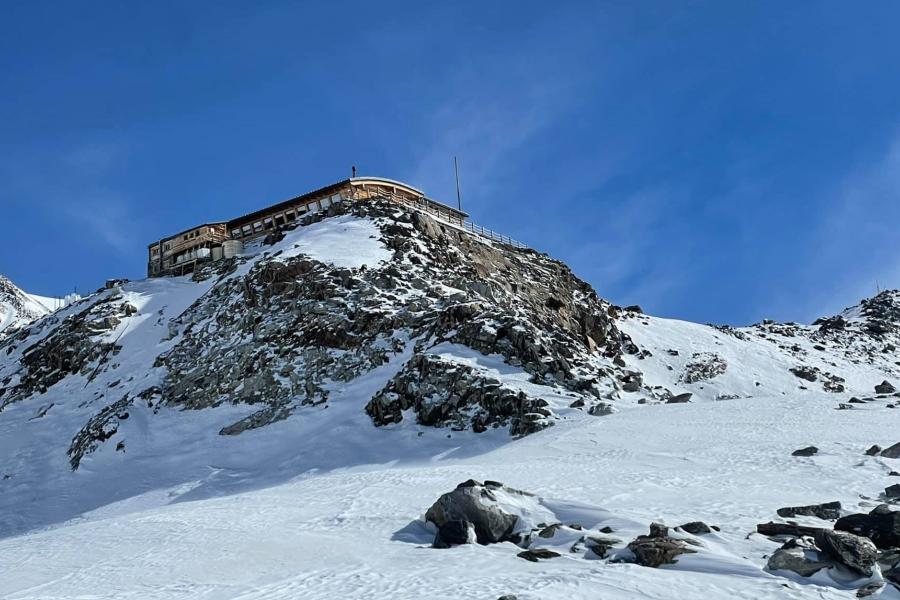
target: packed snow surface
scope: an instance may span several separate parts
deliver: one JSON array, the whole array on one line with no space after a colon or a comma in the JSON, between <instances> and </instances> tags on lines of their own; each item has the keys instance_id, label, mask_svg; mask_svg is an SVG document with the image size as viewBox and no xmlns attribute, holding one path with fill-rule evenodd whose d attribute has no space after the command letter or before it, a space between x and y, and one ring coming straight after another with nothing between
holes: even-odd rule
<instances>
[{"instance_id":1,"label":"packed snow surface","mask_svg":"<svg viewBox=\"0 0 900 600\"><path fill-rule=\"evenodd\" d=\"M778 545L752 533L756 523L771 519L777 507L840 499L849 510L870 505L858 495L874 495L898 460L862 456L865 447L897 431L886 429L881 410L836 411L824 395L806 398L760 397L709 404L656 405L624 411L604 418L584 418L466 458L455 459L453 449L469 444L473 434L452 434L445 451L434 453L439 441L426 431L419 455L400 463L375 464L306 475L286 484L242 494L190 502L178 501L191 484L145 499L146 504L174 503L141 510L141 500L89 514L80 522L0 541L0 573L0 595L9 599L66 598L148 598L172 599L495 598L510 592L523 599L730 598L852 598L853 592L833 580L808 584L764 572L765 559ZM579 520L586 526L609 522L621 538L644 532L652 520L674 525L698 519L721 527L721 532L703 537L701 551L660 569L563 557L535 564L515 557L520 549L508 543L489 546L467 545L439 551L428 547L432 536L416 521L439 495L469 477L495 480L540 494L544 505L564 522ZM383 435L373 431L366 441L376 453L400 431ZM791 457L791 450L815 441L821 454L810 458ZM900 598L888 589L880 598Z\"/></svg>"},{"instance_id":2,"label":"packed snow surface","mask_svg":"<svg viewBox=\"0 0 900 600\"><path fill-rule=\"evenodd\" d=\"M284 259L302 254L323 262L346 268L374 267L391 259L392 254L380 240L380 232L371 220L344 215L295 229L287 234L280 244L284 249L280 256Z\"/></svg>"}]
</instances>

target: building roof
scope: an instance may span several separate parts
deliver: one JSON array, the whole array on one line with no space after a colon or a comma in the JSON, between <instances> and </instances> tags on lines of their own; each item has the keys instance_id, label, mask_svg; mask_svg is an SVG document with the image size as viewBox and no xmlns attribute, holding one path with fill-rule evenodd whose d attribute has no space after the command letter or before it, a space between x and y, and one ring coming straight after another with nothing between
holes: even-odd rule
<instances>
[{"instance_id":1,"label":"building roof","mask_svg":"<svg viewBox=\"0 0 900 600\"><path fill-rule=\"evenodd\" d=\"M439 206L463 218L468 218L468 214L453 207L425 196L424 192L403 182L386 178L376 177L356 177L342 180L326 186L254 211L226 221L206 223L192 227L175 234L162 238L156 242L147 245L149 249L162 242L170 240L200 227L225 224L229 230L239 226L259 219L276 211L289 208L304 201L336 192L350 185L363 185L368 182L375 184L383 184L401 187L421 196L428 203Z\"/></svg>"},{"instance_id":2,"label":"building roof","mask_svg":"<svg viewBox=\"0 0 900 600\"><path fill-rule=\"evenodd\" d=\"M182 231L162 238L148 245L148 249L158 245L163 242L165 242L178 237L184 234L195 230L199 228L220 225L225 225L226 221L222 221L218 222L210 222L196 225Z\"/></svg>"}]
</instances>

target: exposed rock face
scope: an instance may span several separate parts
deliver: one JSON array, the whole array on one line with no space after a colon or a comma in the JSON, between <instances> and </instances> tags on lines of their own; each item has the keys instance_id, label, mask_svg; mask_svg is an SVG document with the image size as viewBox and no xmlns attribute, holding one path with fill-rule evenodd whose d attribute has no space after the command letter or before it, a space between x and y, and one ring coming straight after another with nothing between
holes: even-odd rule
<instances>
[{"instance_id":1,"label":"exposed rock face","mask_svg":"<svg viewBox=\"0 0 900 600\"><path fill-rule=\"evenodd\" d=\"M501 384L478 367L450 362L431 350L443 343L464 346L481 354L494 354L529 373L535 382L576 392L588 406L612 392L611 371L597 359L601 353L614 358L626 341L609 315L611 307L560 263L531 251L489 244L445 226L424 215L377 202L332 207L330 217L345 211L377 221L385 245L395 253L387 266L355 270L330 266L301 256L261 261L241 277L228 277L228 264L217 265L222 280L175 324L184 339L157 361L168 370L162 390L164 404L196 409L227 403L266 404L269 408L245 425L261 426L295 412L299 407L325 405L329 400L328 382L351 380L413 347L412 355L404 367L365 407L376 426L397 423L410 408L421 425L480 431L504 425L512 435L524 435L552 424L553 416L543 401ZM247 428L237 424L222 433L236 434Z\"/></svg>"},{"instance_id":2,"label":"exposed rock face","mask_svg":"<svg viewBox=\"0 0 900 600\"><path fill-rule=\"evenodd\" d=\"M895 484L885 488L885 496L888 498L900 498L900 484Z\"/></svg>"},{"instance_id":3,"label":"exposed rock face","mask_svg":"<svg viewBox=\"0 0 900 600\"><path fill-rule=\"evenodd\" d=\"M838 519L841 515L841 506L840 502L835 501L826 503L806 506L790 507L779 508L776 513L783 518L790 518L798 516L814 516L826 520L833 520Z\"/></svg>"},{"instance_id":4,"label":"exposed rock face","mask_svg":"<svg viewBox=\"0 0 900 600\"><path fill-rule=\"evenodd\" d=\"M471 527L479 544L488 544L512 540L518 516L505 512L498 504L496 492L501 491L506 494L523 496L527 493L500 485L488 486L473 480L469 480L458 485L456 489L441 496L428 510L425 515L426 521L433 523L439 529L433 544L436 547L445 547L462 543L468 538L462 534Z\"/></svg>"},{"instance_id":5,"label":"exposed rock face","mask_svg":"<svg viewBox=\"0 0 900 600\"><path fill-rule=\"evenodd\" d=\"M36 393L42 393L68 375L81 374L90 380L97 370L110 361L121 350L114 340L107 342L107 335L119 325L122 318L134 314L134 307L122 300L121 294L113 291L105 294L86 310L69 315L59 323L50 322L41 324L40 328L49 328L54 325L50 334L28 348L23 354L18 372L13 380L0 389L0 411L7 405L24 399ZM10 336L0 347L3 351L10 352L23 342L20 336ZM31 329L24 329L22 333L29 333Z\"/></svg>"},{"instance_id":6,"label":"exposed rock face","mask_svg":"<svg viewBox=\"0 0 900 600\"><path fill-rule=\"evenodd\" d=\"M835 524L834 529L844 531L869 538L880 549L900 547L900 511L891 511L878 507L868 514L855 514L842 517Z\"/></svg>"},{"instance_id":7,"label":"exposed rock face","mask_svg":"<svg viewBox=\"0 0 900 600\"><path fill-rule=\"evenodd\" d=\"M701 381L710 380L723 373L727 370L727 363L717 354L706 352L694 353L691 360L685 367L684 371L679 380L684 383L693 383Z\"/></svg>"},{"instance_id":8,"label":"exposed rock face","mask_svg":"<svg viewBox=\"0 0 900 600\"><path fill-rule=\"evenodd\" d=\"M420 354L411 359L400 373L366 405L366 411L377 425L397 423L403 419L402 412L412 408L419 424L433 426L447 425L458 430L470 428L478 433L490 427L508 426L511 435L525 435L552 425L547 402L543 399L529 397L523 392L505 386L497 379L487 376L468 366L452 363L430 354Z\"/></svg>"}]
</instances>

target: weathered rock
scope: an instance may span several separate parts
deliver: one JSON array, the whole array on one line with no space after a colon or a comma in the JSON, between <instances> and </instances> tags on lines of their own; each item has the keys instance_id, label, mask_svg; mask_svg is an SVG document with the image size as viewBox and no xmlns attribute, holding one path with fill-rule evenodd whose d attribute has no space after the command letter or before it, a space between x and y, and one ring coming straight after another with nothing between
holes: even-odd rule
<instances>
[{"instance_id":1,"label":"weathered rock","mask_svg":"<svg viewBox=\"0 0 900 600\"><path fill-rule=\"evenodd\" d=\"M614 546L623 543L623 541L619 539L611 537L599 536L593 535L595 536L584 536L581 540L593 554L601 558L605 558L608 554L610 549Z\"/></svg>"},{"instance_id":2,"label":"weathered rock","mask_svg":"<svg viewBox=\"0 0 900 600\"><path fill-rule=\"evenodd\" d=\"M538 548L524 551L517 554L518 557L532 562L536 562L561 556L559 553L545 548Z\"/></svg>"},{"instance_id":3,"label":"weathered rock","mask_svg":"<svg viewBox=\"0 0 900 600\"><path fill-rule=\"evenodd\" d=\"M884 494L888 498L900 498L900 484L895 484L885 488Z\"/></svg>"},{"instance_id":4,"label":"weathered rock","mask_svg":"<svg viewBox=\"0 0 900 600\"><path fill-rule=\"evenodd\" d=\"M815 382L817 379L817 375L818 369L812 367L804 366L792 367L794 368L789 369L795 376L801 379L811 382Z\"/></svg>"},{"instance_id":5,"label":"weathered rock","mask_svg":"<svg viewBox=\"0 0 900 600\"><path fill-rule=\"evenodd\" d=\"M634 554L635 562L640 565L655 568L667 564L672 564L676 562L676 557L682 554L696 552L683 541L668 537L668 528L660 524L654 523L650 525L650 535L640 536L628 544L627 548Z\"/></svg>"},{"instance_id":6,"label":"weathered rock","mask_svg":"<svg viewBox=\"0 0 900 600\"><path fill-rule=\"evenodd\" d=\"M474 529L476 540L479 544L496 543L513 539L513 533L518 517L505 511L496 504L495 487L487 487L474 480L469 480L460 484L451 492L443 494L428 510L425 516L426 520L435 524L438 528L438 533L435 539L435 546L439 543L450 544L457 543L463 537L462 532L470 526ZM503 487L505 493L526 496L525 492ZM449 539L444 538L441 531L449 523L453 523L447 531Z\"/></svg>"},{"instance_id":7,"label":"weathered rock","mask_svg":"<svg viewBox=\"0 0 900 600\"><path fill-rule=\"evenodd\" d=\"M809 446L804 448L798 449L792 452L792 456L808 457L817 454L818 448L814 446Z\"/></svg>"},{"instance_id":8,"label":"weathered rock","mask_svg":"<svg viewBox=\"0 0 900 600\"><path fill-rule=\"evenodd\" d=\"M816 538L816 543L821 550L840 563L868 578L873 574L876 562L877 552L875 545L870 539L844 531L838 531L825 529Z\"/></svg>"},{"instance_id":9,"label":"weathered rock","mask_svg":"<svg viewBox=\"0 0 900 600\"><path fill-rule=\"evenodd\" d=\"M726 372L727 368L727 363L721 357L714 353L708 352L693 353L691 360L685 367L679 379L682 383L694 383L702 381L710 380Z\"/></svg>"},{"instance_id":10,"label":"weathered rock","mask_svg":"<svg viewBox=\"0 0 900 600\"><path fill-rule=\"evenodd\" d=\"M809 577L822 569L831 567L834 563L823 555L808 538L800 538L790 541L774 552L767 561L767 568L773 571L784 570L793 572L805 577Z\"/></svg>"},{"instance_id":11,"label":"weathered rock","mask_svg":"<svg viewBox=\"0 0 900 600\"><path fill-rule=\"evenodd\" d=\"M888 381L884 380L879 384L874 387L876 394L892 394L898 390Z\"/></svg>"},{"instance_id":12,"label":"weathered rock","mask_svg":"<svg viewBox=\"0 0 900 600\"><path fill-rule=\"evenodd\" d=\"M868 514L859 513L841 517L834 525L835 530L847 531L871 539L875 546L882 549L900 547L900 511L891 511L886 513L882 507L878 507Z\"/></svg>"},{"instance_id":13,"label":"weathered rock","mask_svg":"<svg viewBox=\"0 0 900 600\"><path fill-rule=\"evenodd\" d=\"M881 456L888 458L900 458L900 441L887 448L881 451Z\"/></svg>"},{"instance_id":14,"label":"weathered rock","mask_svg":"<svg viewBox=\"0 0 900 600\"><path fill-rule=\"evenodd\" d=\"M875 456L879 454L882 450L880 446L876 444L867 449L865 453L868 456Z\"/></svg>"},{"instance_id":15,"label":"weathered rock","mask_svg":"<svg viewBox=\"0 0 900 600\"><path fill-rule=\"evenodd\" d=\"M695 521L693 522L685 523L678 528L690 534L697 535L702 535L711 533L712 531L710 527L704 523L700 521Z\"/></svg>"},{"instance_id":16,"label":"weathered rock","mask_svg":"<svg viewBox=\"0 0 900 600\"><path fill-rule=\"evenodd\" d=\"M778 508L777 514L784 518L791 518L799 516L814 516L826 520L834 520L840 518L841 508L841 504L837 501L827 503L803 506Z\"/></svg>"},{"instance_id":17,"label":"weathered rock","mask_svg":"<svg viewBox=\"0 0 900 600\"><path fill-rule=\"evenodd\" d=\"M667 399L666 403L685 403L689 402L693 395L691 392L685 392L687 393L682 393L671 397Z\"/></svg>"}]
</instances>

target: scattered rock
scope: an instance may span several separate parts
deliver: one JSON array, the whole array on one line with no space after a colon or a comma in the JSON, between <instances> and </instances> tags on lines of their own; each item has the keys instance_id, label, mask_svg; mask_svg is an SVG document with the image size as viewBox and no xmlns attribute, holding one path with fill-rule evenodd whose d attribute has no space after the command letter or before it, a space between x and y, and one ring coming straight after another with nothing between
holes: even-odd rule
<instances>
[{"instance_id":1,"label":"scattered rock","mask_svg":"<svg viewBox=\"0 0 900 600\"><path fill-rule=\"evenodd\" d=\"M877 444L872 446L867 450L866 450L865 454L869 456L874 456L879 454L882 450L883 449Z\"/></svg>"},{"instance_id":2,"label":"scattered rock","mask_svg":"<svg viewBox=\"0 0 900 600\"><path fill-rule=\"evenodd\" d=\"M787 518L791 518L799 516L813 516L825 520L834 520L840 518L841 504L837 501L812 505L792 507L785 507L777 509L777 513L780 517Z\"/></svg>"},{"instance_id":3,"label":"scattered rock","mask_svg":"<svg viewBox=\"0 0 900 600\"><path fill-rule=\"evenodd\" d=\"M818 448L814 446L809 446L804 448L798 449L792 452L792 456L808 457L817 454Z\"/></svg>"},{"instance_id":4,"label":"scattered rock","mask_svg":"<svg viewBox=\"0 0 900 600\"><path fill-rule=\"evenodd\" d=\"M834 564L817 549L810 538L798 538L789 541L771 555L767 562L767 568L773 571L784 570L793 572L805 577L809 577L824 568L828 568Z\"/></svg>"},{"instance_id":5,"label":"scattered rock","mask_svg":"<svg viewBox=\"0 0 900 600\"><path fill-rule=\"evenodd\" d=\"M886 498L900 498L900 484L895 484L885 488L885 493Z\"/></svg>"},{"instance_id":6,"label":"scattered rock","mask_svg":"<svg viewBox=\"0 0 900 600\"><path fill-rule=\"evenodd\" d=\"M685 403L689 402L693 394L689 392L679 394L671 397L665 402L669 403Z\"/></svg>"},{"instance_id":7,"label":"scattered rock","mask_svg":"<svg viewBox=\"0 0 900 600\"><path fill-rule=\"evenodd\" d=\"M882 457L889 458L900 458L900 442L898 442L889 447L885 449L880 453Z\"/></svg>"},{"instance_id":8,"label":"scattered rock","mask_svg":"<svg viewBox=\"0 0 900 600\"><path fill-rule=\"evenodd\" d=\"M545 548L538 548L524 551L517 554L518 557L532 562L536 562L561 556L559 553Z\"/></svg>"},{"instance_id":9,"label":"scattered rock","mask_svg":"<svg viewBox=\"0 0 900 600\"><path fill-rule=\"evenodd\" d=\"M714 353L708 352L699 352L693 354L690 362L685 366L684 370L679 379L680 382L687 383L694 383L702 381L710 380L724 373L727 369L727 364L721 357Z\"/></svg>"},{"instance_id":10,"label":"scattered rock","mask_svg":"<svg viewBox=\"0 0 900 600\"><path fill-rule=\"evenodd\" d=\"M585 536L581 538L580 542L584 543L591 552L600 558L605 558L608 554L609 549L618 544L622 544L622 540L610 537L594 536Z\"/></svg>"},{"instance_id":11,"label":"scattered rock","mask_svg":"<svg viewBox=\"0 0 900 600\"><path fill-rule=\"evenodd\" d=\"M702 521L695 521L693 522L686 523L678 527L681 530L694 535L702 535L711 533L711 528Z\"/></svg>"},{"instance_id":12,"label":"scattered rock","mask_svg":"<svg viewBox=\"0 0 900 600\"><path fill-rule=\"evenodd\" d=\"M640 536L628 544L627 548L634 554L636 563L640 565L655 568L665 564L672 564L676 562L675 557L687 553L694 553L695 550L690 549L684 541L668 537L668 528L658 523L653 523L650 527L650 535Z\"/></svg>"},{"instance_id":13,"label":"scattered rock","mask_svg":"<svg viewBox=\"0 0 900 600\"><path fill-rule=\"evenodd\" d=\"M879 384L874 387L876 394L892 394L897 391L895 387L888 381L884 380Z\"/></svg>"},{"instance_id":14,"label":"scattered rock","mask_svg":"<svg viewBox=\"0 0 900 600\"><path fill-rule=\"evenodd\" d=\"M789 369L792 374L801 379L811 382L815 382L817 379L817 373L818 369L811 367L803 366L793 367L794 368Z\"/></svg>"}]
</instances>

